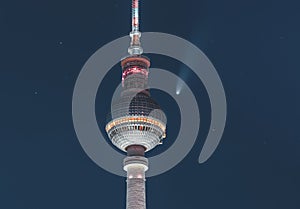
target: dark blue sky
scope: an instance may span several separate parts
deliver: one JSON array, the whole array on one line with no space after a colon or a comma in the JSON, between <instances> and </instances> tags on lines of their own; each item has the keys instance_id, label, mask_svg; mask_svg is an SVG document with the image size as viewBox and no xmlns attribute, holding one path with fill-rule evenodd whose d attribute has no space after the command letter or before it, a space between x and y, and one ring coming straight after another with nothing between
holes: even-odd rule
<instances>
[{"instance_id":1,"label":"dark blue sky","mask_svg":"<svg viewBox=\"0 0 300 209\"><path fill-rule=\"evenodd\" d=\"M153 67L164 67L180 75L183 69L189 75L185 78L196 95L200 107L202 124L197 143L187 157L171 171L147 180L147 199L148 209L184 208L189 209L199 208L212 209L220 208L241 209L300 209L300 203L300 109L300 74L299 69L300 5L299 1L259 0L244 1L238 0L218 1L212 0L177 1L171 0L144 0L141 4L141 30L170 33L189 40L206 53L215 66L222 80L226 93L228 105L228 118L222 141L214 154L205 164L199 165L197 159L208 130L210 114L209 102L205 89L199 80L195 79L190 71L173 60L150 55ZM71 113L73 88L80 70L86 61L99 47L130 32L130 0L99 1L27 0L0 1L0 73L1 110L0 165L0 208L8 209L125 208L125 180L106 172L91 161L82 149L77 139L73 126ZM99 125L103 131L108 104L102 97L108 98L120 79L120 69L117 65L108 75L104 83L100 86L96 108ZM166 111L168 118L174 118L168 127L168 136L165 147L159 147L157 153L168 147L177 133L178 108L169 97L160 92L152 93ZM174 106L168 109L168 103Z\"/></svg>"}]
</instances>

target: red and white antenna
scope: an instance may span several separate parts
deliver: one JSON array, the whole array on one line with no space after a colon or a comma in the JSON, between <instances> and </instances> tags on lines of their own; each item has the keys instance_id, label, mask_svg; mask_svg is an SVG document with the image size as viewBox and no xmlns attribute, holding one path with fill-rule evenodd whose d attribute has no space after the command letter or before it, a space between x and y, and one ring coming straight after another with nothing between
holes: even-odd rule
<instances>
[{"instance_id":1,"label":"red and white antenna","mask_svg":"<svg viewBox=\"0 0 300 209\"><path fill-rule=\"evenodd\" d=\"M141 46L140 40L141 34L139 30L139 0L132 0L132 30L130 33L131 41L130 46L128 49L128 53L131 55L139 55L143 53L143 50Z\"/></svg>"}]
</instances>

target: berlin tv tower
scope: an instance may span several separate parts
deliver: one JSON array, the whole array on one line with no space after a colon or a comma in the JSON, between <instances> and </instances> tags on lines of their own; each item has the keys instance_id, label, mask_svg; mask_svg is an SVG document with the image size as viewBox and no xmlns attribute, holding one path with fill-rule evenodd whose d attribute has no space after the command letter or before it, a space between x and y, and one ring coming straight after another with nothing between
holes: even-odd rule
<instances>
[{"instance_id":1,"label":"berlin tv tower","mask_svg":"<svg viewBox=\"0 0 300 209\"><path fill-rule=\"evenodd\" d=\"M124 169L127 173L127 209L146 209L145 173L148 169L148 161L144 154L155 147L162 142L166 135L166 117L158 104L150 97L150 93L147 85L150 64L150 60L146 57L142 55L143 51L140 41L141 34L139 31L139 0L132 0L132 30L130 33L131 41L128 50L129 56L121 60L122 72L122 91L120 99L112 105L112 109L110 115L110 120L106 126L106 131L113 144L121 150L128 153L124 160Z\"/></svg>"}]
</instances>

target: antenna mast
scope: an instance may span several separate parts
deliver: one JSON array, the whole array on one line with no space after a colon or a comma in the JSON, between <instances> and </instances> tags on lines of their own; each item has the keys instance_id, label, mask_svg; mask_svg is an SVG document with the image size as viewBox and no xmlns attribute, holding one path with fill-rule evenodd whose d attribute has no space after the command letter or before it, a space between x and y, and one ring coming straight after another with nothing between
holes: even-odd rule
<instances>
[{"instance_id":1,"label":"antenna mast","mask_svg":"<svg viewBox=\"0 0 300 209\"><path fill-rule=\"evenodd\" d=\"M130 45L128 49L128 53L131 55L141 55L143 52L140 41L141 34L139 30L139 0L132 0L132 30L130 33L131 41Z\"/></svg>"}]
</instances>

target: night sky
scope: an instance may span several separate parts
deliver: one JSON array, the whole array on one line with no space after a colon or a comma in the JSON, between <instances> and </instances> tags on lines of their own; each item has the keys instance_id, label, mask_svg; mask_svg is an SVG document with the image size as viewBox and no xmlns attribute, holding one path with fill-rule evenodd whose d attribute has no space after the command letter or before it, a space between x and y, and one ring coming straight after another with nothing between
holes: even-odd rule
<instances>
[{"instance_id":1,"label":"night sky","mask_svg":"<svg viewBox=\"0 0 300 209\"><path fill-rule=\"evenodd\" d=\"M223 83L227 98L228 114L224 134L217 150L205 164L198 164L197 160L210 125L210 103L204 86L187 67L172 59L149 54L153 66L167 69L181 76L188 84L197 98L201 116L201 126L197 142L186 158L173 169L161 175L147 179L147 209L221 209L300 209L300 203L300 81L299 63L300 33L300 2L291 0L229 0L225 1L209 0L180 1L168 0L142 0L141 5L141 30L145 32L161 32L173 34L186 39L201 49L213 63ZM77 139L72 120L72 97L74 85L83 65L94 52L105 44L130 32L130 0L95 1L39 0L0 0L0 90L1 94L0 181L0 209L7 209L97 209L107 208L118 209L125 208L125 179L109 173L96 165L84 152ZM99 127L104 132L105 119L112 93L120 81L121 69L117 64L107 75L99 89L96 101L96 110ZM154 155L165 150L174 142L180 123L178 108L171 97L160 91L153 91L152 95L161 105L168 117L168 136L165 144L148 155Z\"/></svg>"}]
</instances>

